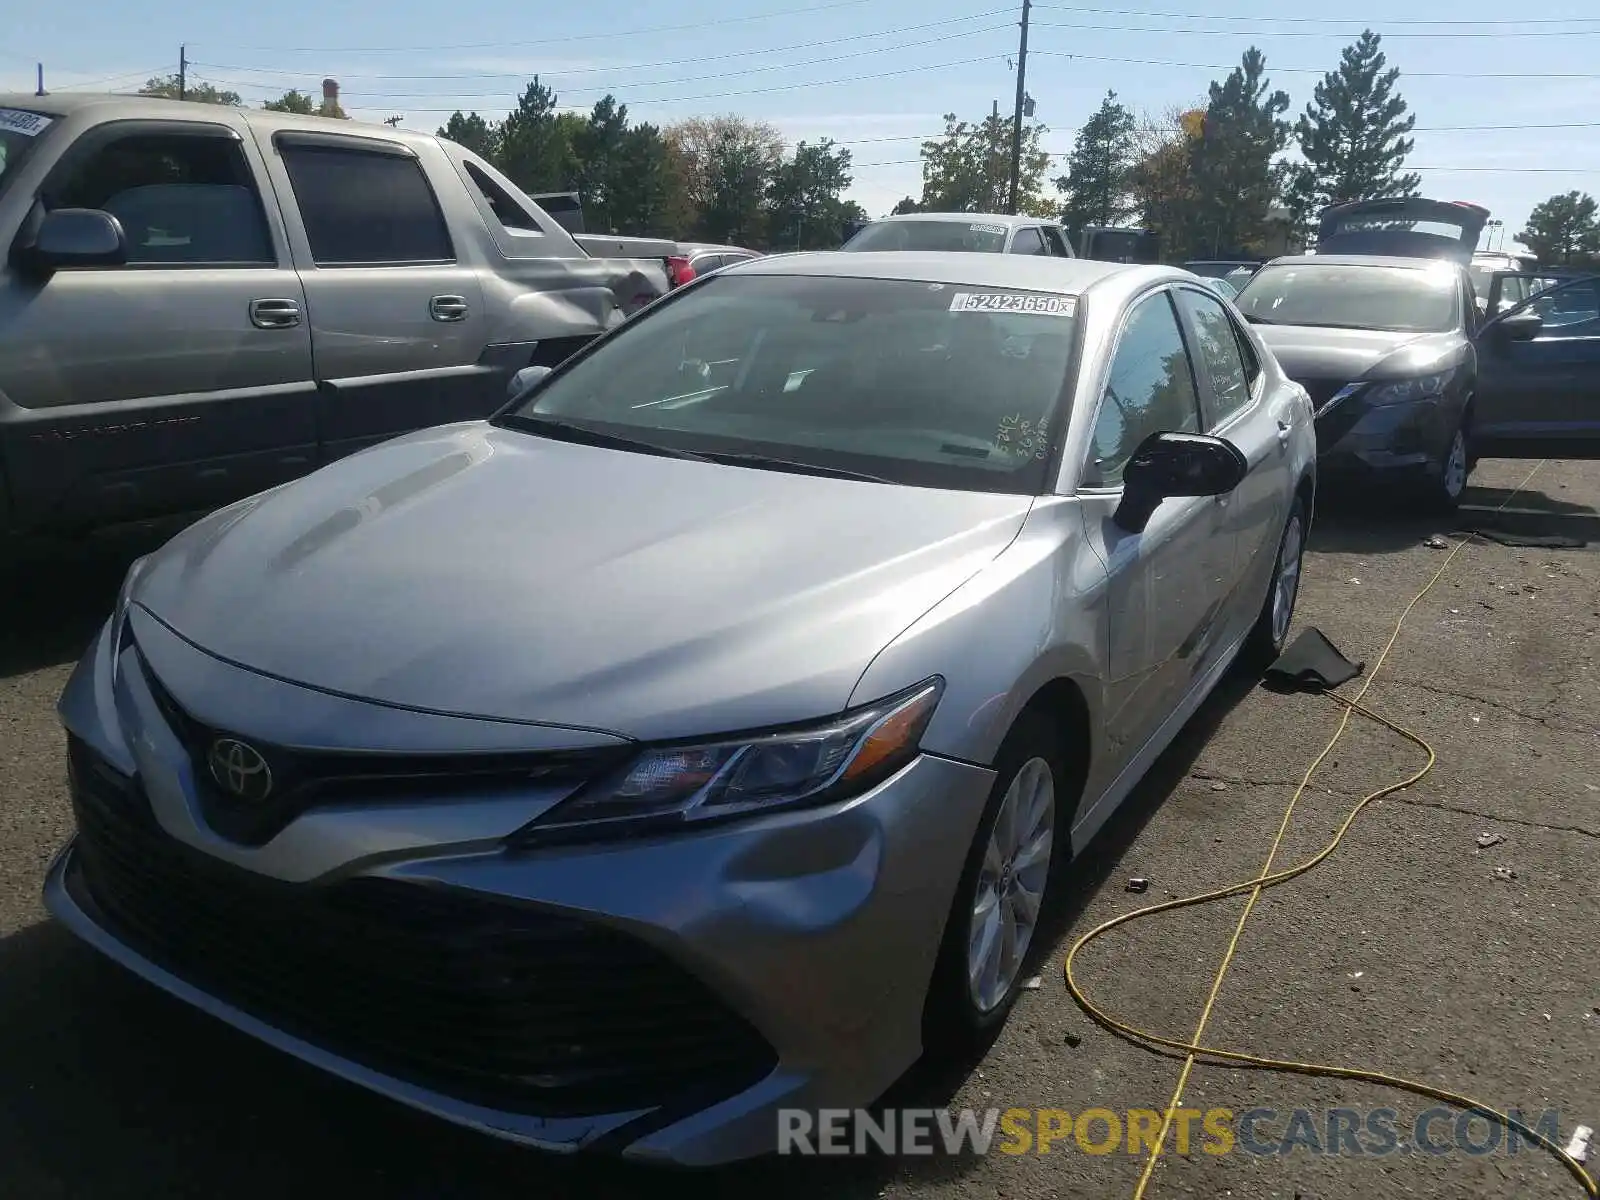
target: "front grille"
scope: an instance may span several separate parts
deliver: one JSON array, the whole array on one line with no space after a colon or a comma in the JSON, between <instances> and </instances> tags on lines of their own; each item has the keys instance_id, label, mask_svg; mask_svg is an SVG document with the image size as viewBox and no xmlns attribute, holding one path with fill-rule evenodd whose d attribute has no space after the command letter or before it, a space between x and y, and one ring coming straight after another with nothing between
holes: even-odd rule
<instances>
[{"instance_id":1,"label":"front grille","mask_svg":"<svg viewBox=\"0 0 1600 1200\"><path fill-rule=\"evenodd\" d=\"M768 1075L777 1060L769 1044L699 981L646 943L602 926L450 888L365 877L326 885L291 885L251 873L195 851L160 830L136 781L120 778L80 741L69 739L69 764L79 836L69 888L103 926L151 962L273 1026L375 1070L472 1103L541 1116L576 1116L660 1106L697 1108L738 1092Z\"/></svg>"},{"instance_id":2,"label":"front grille","mask_svg":"<svg viewBox=\"0 0 1600 1200\"><path fill-rule=\"evenodd\" d=\"M274 784L269 798L245 803L216 786L207 758L215 738L234 735L198 720L174 698L141 655L138 659L144 679L165 721L189 756L198 800L209 827L222 836L243 845L264 845L301 814L324 804L398 800L417 795L441 797L462 793L484 795L505 790L563 788L569 791L620 765L633 751L629 746L498 754L384 754L294 749L245 738L267 763Z\"/></svg>"}]
</instances>

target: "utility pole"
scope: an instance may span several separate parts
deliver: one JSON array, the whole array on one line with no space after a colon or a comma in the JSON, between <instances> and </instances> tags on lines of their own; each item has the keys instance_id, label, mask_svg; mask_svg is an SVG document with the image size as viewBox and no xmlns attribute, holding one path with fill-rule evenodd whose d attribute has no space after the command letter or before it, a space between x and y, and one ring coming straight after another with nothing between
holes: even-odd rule
<instances>
[{"instance_id":1,"label":"utility pole","mask_svg":"<svg viewBox=\"0 0 1600 1200\"><path fill-rule=\"evenodd\" d=\"M405 118L404 115L393 115L384 119L384 123L392 128L397 128L399 124L403 122Z\"/></svg>"},{"instance_id":2,"label":"utility pole","mask_svg":"<svg viewBox=\"0 0 1600 1200\"><path fill-rule=\"evenodd\" d=\"M186 100L187 68L186 45L181 45L178 78L178 100Z\"/></svg>"},{"instance_id":3,"label":"utility pole","mask_svg":"<svg viewBox=\"0 0 1600 1200\"><path fill-rule=\"evenodd\" d=\"M42 62L36 63L36 96L41 97L47 95L44 85L44 70Z\"/></svg>"},{"instance_id":4,"label":"utility pole","mask_svg":"<svg viewBox=\"0 0 1600 1200\"><path fill-rule=\"evenodd\" d=\"M1024 110L1026 99L1026 71L1031 0L1023 0L1020 30L1020 42L1017 69L1017 82L1013 123L1010 174L1007 212L1014 215L1018 210Z\"/></svg>"}]
</instances>

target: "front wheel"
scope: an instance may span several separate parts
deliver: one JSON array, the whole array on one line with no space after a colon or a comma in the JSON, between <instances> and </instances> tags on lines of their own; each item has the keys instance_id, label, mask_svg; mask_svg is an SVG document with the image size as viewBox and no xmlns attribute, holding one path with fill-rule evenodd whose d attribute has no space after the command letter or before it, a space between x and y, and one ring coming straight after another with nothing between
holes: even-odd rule
<instances>
[{"instance_id":1,"label":"front wheel","mask_svg":"<svg viewBox=\"0 0 1600 1200\"><path fill-rule=\"evenodd\" d=\"M1464 422L1455 428L1437 477L1430 477L1425 486L1425 500L1429 510L1443 514L1453 513L1459 506L1473 465Z\"/></svg>"},{"instance_id":2,"label":"front wheel","mask_svg":"<svg viewBox=\"0 0 1600 1200\"><path fill-rule=\"evenodd\" d=\"M1003 1023L1021 990L1025 966L1043 912L1048 890L1075 804L1063 755L1063 739L1050 721L1026 713L1009 734L996 759L996 779L956 891L926 1003L926 1036L932 1048L963 1051Z\"/></svg>"},{"instance_id":3,"label":"front wheel","mask_svg":"<svg viewBox=\"0 0 1600 1200\"><path fill-rule=\"evenodd\" d=\"M1240 657L1250 666L1264 668L1272 663L1284 649L1297 602L1306 534L1306 507L1302 500L1296 499L1282 533L1268 592L1261 611L1247 638Z\"/></svg>"}]
</instances>

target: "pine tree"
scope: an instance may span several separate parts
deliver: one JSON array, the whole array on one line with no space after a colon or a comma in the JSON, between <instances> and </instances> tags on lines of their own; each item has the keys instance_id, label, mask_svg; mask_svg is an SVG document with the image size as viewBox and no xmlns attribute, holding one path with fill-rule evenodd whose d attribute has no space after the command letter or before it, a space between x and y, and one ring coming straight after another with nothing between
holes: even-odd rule
<instances>
[{"instance_id":1,"label":"pine tree","mask_svg":"<svg viewBox=\"0 0 1600 1200\"><path fill-rule=\"evenodd\" d=\"M1297 169L1290 191L1291 207L1299 218L1307 221L1329 203L1417 195L1421 176L1402 170L1415 142L1408 136L1416 123L1404 99L1394 90L1401 71L1388 67L1379 35L1367 29L1356 42L1344 49L1337 70L1327 73L1295 125L1295 135L1305 163Z\"/></svg>"},{"instance_id":2,"label":"pine tree","mask_svg":"<svg viewBox=\"0 0 1600 1200\"><path fill-rule=\"evenodd\" d=\"M1237 254L1259 248L1265 239L1270 211L1281 191L1281 175L1273 162L1287 145L1290 127L1284 116L1290 104L1286 91L1269 89L1264 54L1252 45L1223 82L1211 82L1199 138L1191 141L1190 168L1194 189L1194 242L1187 248L1197 256L1212 257Z\"/></svg>"},{"instance_id":3,"label":"pine tree","mask_svg":"<svg viewBox=\"0 0 1600 1200\"><path fill-rule=\"evenodd\" d=\"M1079 130L1067 162L1067 172L1052 182L1063 195L1062 222L1074 234L1089 225L1118 225L1134 214L1137 208L1132 196L1132 173L1139 154L1134 138L1135 120L1132 112L1118 101L1115 91L1108 91L1099 108Z\"/></svg>"}]
</instances>

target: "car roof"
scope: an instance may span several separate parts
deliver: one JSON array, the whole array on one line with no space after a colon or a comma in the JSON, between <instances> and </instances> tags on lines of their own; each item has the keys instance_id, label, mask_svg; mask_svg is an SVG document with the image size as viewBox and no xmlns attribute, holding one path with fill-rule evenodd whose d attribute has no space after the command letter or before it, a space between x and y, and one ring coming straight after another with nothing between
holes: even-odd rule
<instances>
[{"instance_id":1,"label":"car roof","mask_svg":"<svg viewBox=\"0 0 1600 1200\"><path fill-rule=\"evenodd\" d=\"M895 223L922 221L927 222L999 224L1009 228L1032 225L1058 223L1051 219L1018 215L975 213L928 212L922 213L895 214L873 220L868 224Z\"/></svg>"},{"instance_id":2,"label":"car roof","mask_svg":"<svg viewBox=\"0 0 1600 1200\"><path fill-rule=\"evenodd\" d=\"M991 288L1014 288L1077 296L1111 280L1130 293L1158 280L1194 281L1190 273L1171 267L1037 256L980 254L956 252L864 252L820 251L766 256L739 265L739 276L766 275L866 278Z\"/></svg>"},{"instance_id":3,"label":"car roof","mask_svg":"<svg viewBox=\"0 0 1600 1200\"><path fill-rule=\"evenodd\" d=\"M1308 254L1278 257L1269 261L1263 266L1289 265L1379 266L1419 270L1437 269L1441 264L1453 264L1450 259L1350 254Z\"/></svg>"},{"instance_id":4,"label":"car roof","mask_svg":"<svg viewBox=\"0 0 1600 1200\"><path fill-rule=\"evenodd\" d=\"M0 108L11 108L40 113L60 119L87 110L103 108L118 116L155 119L215 119L219 110L240 115L254 126L277 130L294 128L335 132L358 132L380 136L385 140L407 144L438 141L435 135L398 129L379 123L314 115L291 114L242 105L230 106L133 94L81 92L52 92L42 96L29 93L0 93Z\"/></svg>"}]
</instances>

